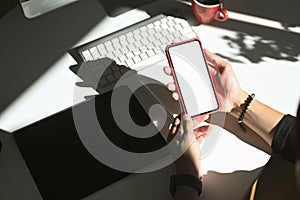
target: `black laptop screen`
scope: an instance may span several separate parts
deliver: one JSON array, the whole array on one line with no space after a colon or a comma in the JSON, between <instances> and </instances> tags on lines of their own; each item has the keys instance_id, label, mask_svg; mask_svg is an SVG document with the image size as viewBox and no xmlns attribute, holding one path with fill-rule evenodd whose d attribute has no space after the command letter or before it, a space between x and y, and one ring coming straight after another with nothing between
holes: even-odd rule
<instances>
[{"instance_id":1,"label":"black laptop screen","mask_svg":"<svg viewBox=\"0 0 300 200\"><path fill-rule=\"evenodd\" d=\"M14 137L19 148L32 175L44 199L48 200L67 199L73 199L71 200L81 199L129 175L129 173L121 172L111 168L103 164L94 158L86 149L82 143L76 131L72 114L72 109L70 108L15 132ZM159 133L150 138L142 139L138 139L127 136L116 126L111 113L109 104L110 104L111 93L107 93L95 98L96 106L97 111L101 112L101 116L105 116L105 118L99 118L99 122L103 121L103 128L109 130L107 135L114 143L122 148L135 152L144 152L158 149L165 145L165 142ZM133 95L130 101L131 117L139 124L148 124L150 119ZM73 108L89 105L90 100Z\"/></svg>"}]
</instances>

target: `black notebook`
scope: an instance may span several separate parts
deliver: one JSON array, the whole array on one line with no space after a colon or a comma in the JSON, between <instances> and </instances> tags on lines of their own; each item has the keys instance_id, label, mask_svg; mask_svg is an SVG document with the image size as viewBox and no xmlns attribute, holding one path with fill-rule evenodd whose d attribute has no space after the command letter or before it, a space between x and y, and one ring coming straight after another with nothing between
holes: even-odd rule
<instances>
[{"instance_id":1,"label":"black notebook","mask_svg":"<svg viewBox=\"0 0 300 200\"><path fill-rule=\"evenodd\" d=\"M79 137L76 131L72 114L72 107L61 112L19 130L14 133L14 137L28 167L44 199L49 200L66 199L70 199L74 200L81 199L129 175L129 173L119 171L111 168L100 162L92 156L84 146ZM112 93L108 92L103 95L94 97L93 101L88 101L75 106L73 109L81 109L94 102L99 123L109 139L121 148L134 152L146 152L158 149L165 145L165 141L159 132L150 138L138 138L126 134L115 124L111 110L110 102ZM141 126L146 125L151 121L147 114L132 94L129 105L130 114L133 120ZM125 86L118 89L128 91L129 89Z\"/></svg>"}]
</instances>

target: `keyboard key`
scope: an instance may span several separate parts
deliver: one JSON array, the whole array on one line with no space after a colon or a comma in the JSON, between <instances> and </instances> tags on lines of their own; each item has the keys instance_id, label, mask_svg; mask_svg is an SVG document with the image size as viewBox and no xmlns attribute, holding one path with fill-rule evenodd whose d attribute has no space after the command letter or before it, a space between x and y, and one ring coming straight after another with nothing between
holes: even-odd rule
<instances>
[{"instance_id":1,"label":"keyboard key","mask_svg":"<svg viewBox=\"0 0 300 200\"><path fill-rule=\"evenodd\" d=\"M141 51L138 49L136 48L132 51L135 56L137 56L141 54Z\"/></svg>"},{"instance_id":2,"label":"keyboard key","mask_svg":"<svg viewBox=\"0 0 300 200\"><path fill-rule=\"evenodd\" d=\"M154 22L155 27L159 27L161 23L160 21L155 21L157 22Z\"/></svg>"},{"instance_id":3,"label":"keyboard key","mask_svg":"<svg viewBox=\"0 0 300 200\"><path fill-rule=\"evenodd\" d=\"M148 32L150 36L151 36L156 33L155 29L149 29Z\"/></svg>"},{"instance_id":4,"label":"keyboard key","mask_svg":"<svg viewBox=\"0 0 300 200\"><path fill-rule=\"evenodd\" d=\"M120 43L113 43L114 50L115 49L120 49L122 46L121 47Z\"/></svg>"},{"instance_id":5,"label":"keyboard key","mask_svg":"<svg viewBox=\"0 0 300 200\"><path fill-rule=\"evenodd\" d=\"M106 58L107 57L111 59L115 59L115 57L113 53L114 52L108 52L110 53L106 54Z\"/></svg>"},{"instance_id":6,"label":"keyboard key","mask_svg":"<svg viewBox=\"0 0 300 200\"><path fill-rule=\"evenodd\" d=\"M136 41L134 44L136 48L139 48L143 46L143 45L140 41Z\"/></svg>"},{"instance_id":7,"label":"keyboard key","mask_svg":"<svg viewBox=\"0 0 300 200\"><path fill-rule=\"evenodd\" d=\"M134 56L136 57L133 57L133 61L136 63L140 62L141 60L142 59L138 56Z\"/></svg>"},{"instance_id":8,"label":"keyboard key","mask_svg":"<svg viewBox=\"0 0 300 200\"><path fill-rule=\"evenodd\" d=\"M121 56L124 54L118 49L116 49L113 53L116 58Z\"/></svg>"},{"instance_id":9,"label":"keyboard key","mask_svg":"<svg viewBox=\"0 0 300 200\"><path fill-rule=\"evenodd\" d=\"M112 40L113 45L115 43L119 43L119 38L115 38L113 39Z\"/></svg>"},{"instance_id":10,"label":"keyboard key","mask_svg":"<svg viewBox=\"0 0 300 200\"><path fill-rule=\"evenodd\" d=\"M130 33L126 33L126 37L128 38L129 37L133 37L133 32L128 32Z\"/></svg>"},{"instance_id":11,"label":"keyboard key","mask_svg":"<svg viewBox=\"0 0 300 200\"><path fill-rule=\"evenodd\" d=\"M146 32L147 31L147 27L146 26L142 26L140 29L141 32Z\"/></svg>"},{"instance_id":12,"label":"keyboard key","mask_svg":"<svg viewBox=\"0 0 300 200\"><path fill-rule=\"evenodd\" d=\"M157 34L156 32L154 36L158 39L161 39L159 38L163 37L161 33L159 32L157 32Z\"/></svg>"},{"instance_id":13,"label":"keyboard key","mask_svg":"<svg viewBox=\"0 0 300 200\"><path fill-rule=\"evenodd\" d=\"M98 50L104 49L105 47L103 43L102 43L98 45L97 46Z\"/></svg>"},{"instance_id":14,"label":"keyboard key","mask_svg":"<svg viewBox=\"0 0 300 200\"><path fill-rule=\"evenodd\" d=\"M126 55L127 58L133 58L134 56L135 55L131 52L128 52Z\"/></svg>"},{"instance_id":15,"label":"keyboard key","mask_svg":"<svg viewBox=\"0 0 300 200\"><path fill-rule=\"evenodd\" d=\"M100 55L96 47L94 47L89 50L92 55L94 61L95 60L100 59L101 56Z\"/></svg>"},{"instance_id":16,"label":"keyboard key","mask_svg":"<svg viewBox=\"0 0 300 200\"><path fill-rule=\"evenodd\" d=\"M160 20L162 24L163 23L167 23L169 20L167 16L166 18L164 18Z\"/></svg>"},{"instance_id":17,"label":"keyboard key","mask_svg":"<svg viewBox=\"0 0 300 200\"><path fill-rule=\"evenodd\" d=\"M141 31L140 35L141 35L142 38L147 38L149 35L150 34L146 31Z\"/></svg>"},{"instance_id":18,"label":"keyboard key","mask_svg":"<svg viewBox=\"0 0 300 200\"><path fill-rule=\"evenodd\" d=\"M127 58L125 54L123 54L123 55L119 57L120 62L125 62Z\"/></svg>"},{"instance_id":19,"label":"keyboard key","mask_svg":"<svg viewBox=\"0 0 300 200\"><path fill-rule=\"evenodd\" d=\"M117 39L121 40L119 41L126 40L126 36L124 35L122 35Z\"/></svg>"},{"instance_id":20,"label":"keyboard key","mask_svg":"<svg viewBox=\"0 0 300 200\"><path fill-rule=\"evenodd\" d=\"M84 58L86 61L90 61L94 59L93 58L89 51L87 50L85 51L83 51L82 54Z\"/></svg>"},{"instance_id":21,"label":"keyboard key","mask_svg":"<svg viewBox=\"0 0 300 200\"><path fill-rule=\"evenodd\" d=\"M133 45L135 44L128 44L127 47L131 52L134 48L135 49L137 48Z\"/></svg>"},{"instance_id":22,"label":"keyboard key","mask_svg":"<svg viewBox=\"0 0 300 200\"><path fill-rule=\"evenodd\" d=\"M175 26L175 24L173 20L169 20L165 23L168 23L169 28L170 27Z\"/></svg>"},{"instance_id":23,"label":"keyboard key","mask_svg":"<svg viewBox=\"0 0 300 200\"><path fill-rule=\"evenodd\" d=\"M154 25L155 24L151 23L147 25L148 30L149 29L153 29L154 27Z\"/></svg>"},{"instance_id":24,"label":"keyboard key","mask_svg":"<svg viewBox=\"0 0 300 200\"><path fill-rule=\"evenodd\" d=\"M150 57L155 55L155 52L152 50L148 50L150 51L147 51L148 56Z\"/></svg>"},{"instance_id":25,"label":"keyboard key","mask_svg":"<svg viewBox=\"0 0 300 200\"><path fill-rule=\"evenodd\" d=\"M169 32L171 33L176 32L176 29L172 26L171 25L168 29Z\"/></svg>"},{"instance_id":26,"label":"keyboard key","mask_svg":"<svg viewBox=\"0 0 300 200\"><path fill-rule=\"evenodd\" d=\"M105 46L108 47L106 46L111 46L112 44L112 42L110 41L108 41L104 43Z\"/></svg>"},{"instance_id":27,"label":"keyboard key","mask_svg":"<svg viewBox=\"0 0 300 200\"><path fill-rule=\"evenodd\" d=\"M137 41L141 40L142 38L140 34L136 34L135 36L134 34L134 39Z\"/></svg>"},{"instance_id":28,"label":"keyboard key","mask_svg":"<svg viewBox=\"0 0 300 200\"><path fill-rule=\"evenodd\" d=\"M194 32L190 32L190 33L185 35L185 39L188 38L197 38L197 36Z\"/></svg>"},{"instance_id":29,"label":"keyboard key","mask_svg":"<svg viewBox=\"0 0 300 200\"><path fill-rule=\"evenodd\" d=\"M145 45L149 44L149 40L147 38L143 38L141 41L141 43Z\"/></svg>"},{"instance_id":30,"label":"keyboard key","mask_svg":"<svg viewBox=\"0 0 300 200\"><path fill-rule=\"evenodd\" d=\"M185 28L180 30L181 34L182 34L184 35L189 33L192 32L194 31L190 28L192 27L187 27Z\"/></svg>"},{"instance_id":31,"label":"keyboard key","mask_svg":"<svg viewBox=\"0 0 300 200\"><path fill-rule=\"evenodd\" d=\"M165 37L161 37L160 40L162 45L164 45L168 43L168 41Z\"/></svg>"},{"instance_id":32,"label":"keyboard key","mask_svg":"<svg viewBox=\"0 0 300 200\"><path fill-rule=\"evenodd\" d=\"M166 36L168 41L169 41L173 42L175 38L173 34L170 34Z\"/></svg>"},{"instance_id":33,"label":"keyboard key","mask_svg":"<svg viewBox=\"0 0 300 200\"><path fill-rule=\"evenodd\" d=\"M162 29L161 34L164 36L166 36L170 34L167 30L167 29L163 30Z\"/></svg>"},{"instance_id":34,"label":"keyboard key","mask_svg":"<svg viewBox=\"0 0 300 200\"><path fill-rule=\"evenodd\" d=\"M190 27L187 21L183 21L180 23L183 28Z\"/></svg>"},{"instance_id":35,"label":"keyboard key","mask_svg":"<svg viewBox=\"0 0 300 200\"><path fill-rule=\"evenodd\" d=\"M168 24L164 23L162 24L161 25L162 29L167 29L169 27Z\"/></svg>"},{"instance_id":36,"label":"keyboard key","mask_svg":"<svg viewBox=\"0 0 300 200\"><path fill-rule=\"evenodd\" d=\"M133 60L130 58L125 61L128 67L129 67L134 64Z\"/></svg>"},{"instance_id":37,"label":"keyboard key","mask_svg":"<svg viewBox=\"0 0 300 200\"><path fill-rule=\"evenodd\" d=\"M123 46L127 46L129 43L128 44L127 40L124 40L120 41L120 44Z\"/></svg>"},{"instance_id":38,"label":"keyboard key","mask_svg":"<svg viewBox=\"0 0 300 200\"><path fill-rule=\"evenodd\" d=\"M140 56L142 60L149 58L148 57L148 55L144 52L145 53L141 53Z\"/></svg>"},{"instance_id":39,"label":"keyboard key","mask_svg":"<svg viewBox=\"0 0 300 200\"><path fill-rule=\"evenodd\" d=\"M113 52L115 50L113 46L111 45L107 46L106 45L106 49L108 53L111 52Z\"/></svg>"},{"instance_id":40,"label":"keyboard key","mask_svg":"<svg viewBox=\"0 0 300 200\"><path fill-rule=\"evenodd\" d=\"M123 46L123 47L119 49L123 54L124 54L129 51L127 47L125 46Z\"/></svg>"},{"instance_id":41,"label":"keyboard key","mask_svg":"<svg viewBox=\"0 0 300 200\"><path fill-rule=\"evenodd\" d=\"M177 24L173 27L177 30L181 30L182 28L180 24Z\"/></svg>"},{"instance_id":42,"label":"keyboard key","mask_svg":"<svg viewBox=\"0 0 300 200\"><path fill-rule=\"evenodd\" d=\"M154 40L152 43L153 43L154 47L159 47L161 44L162 43L158 40Z\"/></svg>"},{"instance_id":43,"label":"keyboard key","mask_svg":"<svg viewBox=\"0 0 300 200\"><path fill-rule=\"evenodd\" d=\"M137 29L133 31L133 34L134 36L139 34L140 33L140 29Z\"/></svg>"},{"instance_id":44,"label":"keyboard key","mask_svg":"<svg viewBox=\"0 0 300 200\"><path fill-rule=\"evenodd\" d=\"M132 37L127 37L128 44L129 43L134 43L135 41L136 40Z\"/></svg>"}]
</instances>

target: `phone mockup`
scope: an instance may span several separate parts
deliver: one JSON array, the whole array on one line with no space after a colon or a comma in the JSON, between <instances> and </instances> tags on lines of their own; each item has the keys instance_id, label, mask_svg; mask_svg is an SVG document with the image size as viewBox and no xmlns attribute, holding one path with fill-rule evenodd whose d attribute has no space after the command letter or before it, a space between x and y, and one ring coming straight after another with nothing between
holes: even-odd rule
<instances>
[{"instance_id":1,"label":"phone mockup","mask_svg":"<svg viewBox=\"0 0 300 200\"><path fill-rule=\"evenodd\" d=\"M177 43L172 43L166 47L166 53L171 70L175 85L183 111L183 112L188 114L193 117L203 114L212 112L218 110L219 105L214 88L207 64L200 41L197 38L191 39Z\"/></svg>"}]
</instances>

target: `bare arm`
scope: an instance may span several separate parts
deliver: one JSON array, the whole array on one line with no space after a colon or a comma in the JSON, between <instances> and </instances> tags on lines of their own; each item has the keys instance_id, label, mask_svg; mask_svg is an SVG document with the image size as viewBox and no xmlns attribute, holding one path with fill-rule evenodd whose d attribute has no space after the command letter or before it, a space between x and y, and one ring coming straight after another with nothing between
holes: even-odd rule
<instances>
[{"instance_id":1,"label":"bare arm","mask_svg":"<svg viewBox=\"0 0 300 200\"><path fill-rule=\"evenodd\" d=\"M280 120L283 118L284 114L262 103L258 100L254 99L251 103L246 112L243 122L246 125L250 128L266 141L267 144L271 147L272 142L276 129L276 127ZM240 117L239 116L243 109L243 104L248 95L245 91L241 90L240 95L237 99L237 102L235 102L235 107L231 110L230 114L236 118L236 119Z\"/></svg>"},{"instance_id":2,"label":"bare arm","mask_svg":"<svg viewBox=\"0 0 300 200\"><path fill-rule=\"evenodd\" d=\"M216 86L218 91L219 89L218 96L219 101L223 104L222 110L232 116L236 119L236 124L239 117L244 107L245 100L246 100L249 94L242 89L236 77L230 64L225 61L218 56L209 52L210 51L205 50L205 54L207 59L210 64L211 62L219 73L219 77L215 76L215 86ZM247 110L244 118L243 122L247 131L251 130L264 140L271 149L272 142L277 125L284 115L284 114L262 103L258 100L254 98ZM230 129L235 132L232 133L236 133L236 131L241 131L241 129ZM216 80L219 78L220 82Z\"/></svg>"},{"instance_id":3,"label":"bare arm","mask_svg":"<svg viewBox=\"0 0 300 200\"><path fill-rule=\"evenodd\" d=\"M169 141L173 139L173 135L178 134L183 140L178 141L178 148L184 150L188 144L187 150L180 156L180 158L175 161L176 173L178 176L183 174L187 175L191 175L197 179L202 179L201 158L200 145L206 136L206 135L209 130L209 126L204 126L194 129L193 128L193 123L191 118L187 115L183 115L181 121L179 118L175 119L172 127L170 133ZM193 200L199 199L198 191L196 188L184 185L180 185L176 187L175 192L174 198L177 200L184 200L186 199ZM208 118L208 115L204 115L199 118L202 122Z\"/></svg>"}]
</instances>

